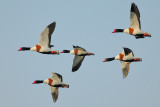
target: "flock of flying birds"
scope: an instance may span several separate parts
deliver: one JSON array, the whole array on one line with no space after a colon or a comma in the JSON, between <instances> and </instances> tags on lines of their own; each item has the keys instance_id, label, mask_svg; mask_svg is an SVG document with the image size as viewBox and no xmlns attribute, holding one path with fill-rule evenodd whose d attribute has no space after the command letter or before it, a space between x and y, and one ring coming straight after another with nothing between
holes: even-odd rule
<instances>
[{"instance_id":1,"label":"flock of flying birds","mask_svg":"<svg viewBox=\"0 0 160 107\"><path fill-rule=\"evenodd\" d=\"M55 55L55 54L59 55L59 51L55 50L51 50L51 47L53 47L53 45L50 45L51 40L51 36L54 31L56 24L56 22L54 22L49 25L41 32L40 36L40 40L38 44L31 48L32 47L22 47L18 50L21 51L29 50L32 51L36 51L43 54L51 54ZM116 29L111 33L124 32L122 33L127 33L131 35L135 36L136 39L148 37L151 37L151 35L141 30L140 15L138 8L136 5L137 4L132 3L131 5L130 18L130 27L126 29ZM114 60L120 60L122 64L123 80L128 75L129 71L129 65L131 62L135 62L142 61L142 59L140 58L134 57L133 51L131 49L123 47L123 51L115 57L109 58L104 58L106 59L102 62L106 62ZM58 93L58 88L60 87L65 88L69 88L69 85L64 83L63 82L62 76L60 74L52 72L52 76L49 78L45 80L37 80L32 83L32 84L36 84L43 83L48 84L50 87L53 100L55 102L57 101L59 92ZM74 54L75 56L73 62L72 68L72 72L73 72L77 71L80 67L86 55L87 56L94 55L94 53L88 52L83 48L78 46L74 46L73 44L73 50L64 50L60 53L67 53Z\"/></svg>"}]
</instances>

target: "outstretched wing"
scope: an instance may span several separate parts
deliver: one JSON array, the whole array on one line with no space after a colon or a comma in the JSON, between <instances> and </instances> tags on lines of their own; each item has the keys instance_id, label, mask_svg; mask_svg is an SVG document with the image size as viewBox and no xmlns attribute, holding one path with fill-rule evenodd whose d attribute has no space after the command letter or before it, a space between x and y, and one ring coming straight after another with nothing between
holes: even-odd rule
<instances>
[{"instance_id":1,"label":"outstretched wing","mask_svg":"<svg viewBox=\"0 0 160 107\"><path fill-rule=\"evenodd\" d=\"M62 76L60 74L52 72L52 76L50 77L53 81L56 80L58 82L62 82L63 80Z\"/></svg>"},{"instance_id":2,"label":"outstretched wing","mask_svg":"<svg viewBox=\"0 0 160 107\"><path fill-rule=\"evenodd\" d=\"M130 27L136 29L141 29L140 15L140 13L136 4L134 3L131 4L130 18Z\"/></svg>"},{"instance_id":3,"label":"outstretched wing","mask_svg":"<svg viewBox=\"0 0 160 107\"><path fill-rule=\"evenodd\" d=\"M123 48L123 52L122 53L126 56L130 56L134 57L133 51L131 49L124 47Z\"/></svg>"},{"instance_id":4,"label":"outstretched wing","mask_svg":"<svg viewBox=\"0 0 160 107\"><path fill-rule=\"evenodd\" d=\"M56 24L56 22L54 22L52 23L45 28L41 33L40 36L40 40L38 44L42 46L49 47L50 48L53 46L51 45L50 44L51 40L51 36L55 28Z\"/></svg>"},{"instance_id":5,"label":"outstretched wing","mask_svg":"<svg viewBox=\"0 0 160 107\"><path fill-rule=\"evenodd\" d=\"M83 48L78 46L74 46L73 44L73 48L78 50L87 51Z\"/></svg>"},{"instance_id":6,"label":"outstretched wing","mask_svg":"<svg viewBox=\"0 0 160 107\"><path fill-rule=\"evenodd\" d=\"M126 78L129 72L129 66L130 62L127 62L121 61L122 65L122 67L123 79Z\"/></svg>"},{"instance_id":7,"label":"outstretched wing","mask_svg":"<svg viewBox=\"0 0 160 107\"><path fill-rule=\"evenodd\" d=\"M57 73L55 73L61 81L62 82L63 82L63 78L62 75L61 75Z\"/></svg>"},{"instance_id":8,"label":"outstretched wing","mask_svg":"<svg viewBox=\"0 0 160 107\"><path fill-rule=\"evenodd\" d=\"M58 91L58 87L54 87L50 86L50 88L53 100L55 103L57 101L59 93Z\"/></svg>"},{"instance_id":9,"label":"outstretched wing","mask_svg":"<svg viewBox=\"0 0 160 107\"><path fill-rule=\"evenodd\" d=\"M86 56L81 56L75 55L73 62L72 68L72 72L74 72L78 70L82 63L85 57Z\"/></svg>"}]
</instances>

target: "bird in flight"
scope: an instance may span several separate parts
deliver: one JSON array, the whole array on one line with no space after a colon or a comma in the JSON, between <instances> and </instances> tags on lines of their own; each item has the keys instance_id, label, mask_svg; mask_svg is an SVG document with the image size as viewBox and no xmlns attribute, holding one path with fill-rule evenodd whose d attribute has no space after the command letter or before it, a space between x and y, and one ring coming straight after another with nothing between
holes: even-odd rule
<instances>
[{"instance_id":1,"label":"bird in flight","mask_svg":"<svg viewBox=\"0 0 160 107\"><path fill-rule=\"evenodd\" d=\"M108 58L104 58L106 59L102 62L107 62L115 60L120 60L122 65L122 67L123 79L126 78L129 72L129 65L131 62L135 62L142 61L142 59L140 58L134 57L133 51L131 49L123 47L123 49L122 53L118 54L116 57Z\"/></svg>"},{"instance_id":2,"label":"bird in flight","mask_svg":"<svg viewBox=\"0 0 160 107\"><path fill-rule=\"evenodd\" d=\"M73 72L77 71L80 67L85 57L85 56L94 55L94 53L87 52L84 48L78 46L74 46L73 44L73 48L75 49L71 50L64 50L60 53L68 53L76 55L75 56L73 62L72 68L72 72Z\"/></svg>"},{"instance_id":3,"label":"bird in flight","mask_svg":"<svg viewBox=\"0 0 160 107\"><path fill-rule=\"evenodd\" d=\"M140 13L136 4L134 3L131 4L130 17L130 27L126 29L113 29L115 30L111 33L116 33L121 32L129 34L135 36L136 39L147 37L151 37L151 34L148 33L141 30L140 14Z\"/></svg>"},{"instance_id":4,"label":"bird in flight","mask_svg":"<svg viewBox=\"0 0 160 107\"><path fill-rule=\"evenodd\" d=\"M53 47L53 45L50 45L51 40L51 36L54 31L56 24L56 22L54 22L52 23L45 28L41 33L40 35L40 39L38 44L31 48L32 47L22 47L17 51L24 51L28 50L32 51L36 51L43 54L59 54L59 51L55 50L51 50L51 47Z\"/></svg>"},{"instance_id":5,"label":"bird in flight","mask_svg":"<svg viewBox=\"0 0 160 107\"><path fill-rule=\"evenodd\" d=\"M57 73L52 72L52 76L49 78L45 80L37 80L32 83L33 84L37 84L44 83L49 85L50 87L51 92L54 103L55 102L57 101L59 93L58 89L61 87L62 88L69 88L69 85L64 83L63 84L63 80L62 75L61 75Z\"/></svg>"}]
</instances>

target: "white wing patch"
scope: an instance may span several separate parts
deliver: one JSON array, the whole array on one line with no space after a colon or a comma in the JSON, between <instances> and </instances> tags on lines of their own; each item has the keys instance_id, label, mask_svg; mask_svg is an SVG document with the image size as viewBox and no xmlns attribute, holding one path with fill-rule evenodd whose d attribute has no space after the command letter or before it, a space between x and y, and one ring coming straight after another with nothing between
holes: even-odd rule
<instances>
[{"instance_id":1,"label":"white wing patch","mask_svg":"<svg viewBox=\"0 0 160 107\"><path fill-rule=\"evenodd\" d=\"M122 67L123 79L126 78L129 72L129 66L130 62L127 62L121 61L122 65Z\"/></svg>"},{"instance_id":2,"label":"white wing patch","mask_svg":"<svg viewBox=\"0 0 160 107\"><path fill-rule=\"evenodd\" d=\"M141 29L140 16L140 14L137 6L133 3L131 5L130 20L130 27L134 29Z\"/></svg>"},{"instance_id":3,"label":"white wing patch","mask_svg":"<svg viewBox=\"0 0 160 107\"><path fill-rule=\"evenodd\" d=\"M52 76L50 77L54 82L54 80L58 82L61 82L61 78L60 78L55 74L57 73L52 72Z\"/></svg>"},{"instance_id":4,"label":"white wing patch","mask_svg":"<svg viewBox=\"0 0 160 107\"><path fill-rule=\"evenodd\" d=\"M82 63L85 57L86 56L81 56L75 55L73 62L72 68L72 72L74 72L78 70Z\"/></svg>"},{"instance_id":5,"label":"white wing patch","mask_svg":"<svg viewBox=\"0 0 160 107\"><path fill-rule=\"evenodd\" d=\"M51 40L51 36L55 28L56 24L54 21L53 23L52 23L45 28L41 33L40 36L40 40L38 44L41 46L42 46L46 47L51 48L50 42Z\"/></svg>"}]
</instances>

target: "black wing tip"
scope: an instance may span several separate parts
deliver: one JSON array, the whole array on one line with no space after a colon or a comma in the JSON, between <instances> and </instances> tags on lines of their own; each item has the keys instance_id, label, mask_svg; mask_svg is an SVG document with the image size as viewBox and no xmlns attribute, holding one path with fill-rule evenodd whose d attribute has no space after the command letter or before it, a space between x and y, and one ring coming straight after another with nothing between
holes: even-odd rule
<instances>
[{"instance_id":1,"label":"black wing tip","mask_svg":"<svg viewBox=\"0 0 160 107\"><path fill-rule=\"evenodd\" d=\"M48 28L52 26L56 27L54 26L56 26L56 22L55 21L53 22L47 26Z\"/></svg>"},{"instance_id":2,"label":"black wing tip","mask_svg":"<svg viewBox=\"0 0 160 107\"><path fill-rule=\"evenodd\" d=\"M131 12L135 12L135 8L138 6L134 3L132 3L131 6Z\"/></svg>"},{"instance_id":3,"label":"black wing tip","mask_svg":"<svg viewBox=\"0 0 160 107\"><path fill-rule=\"evenodd\" d=\"M125 49L129 49L130 48L124 47L121 48Z\"/></svg>"},{"instance_id":4,"label":"black wing tip","mask_svg":"<svg viewBox=\"0 0 160 107\"><path fill-rule=\"evenodd\" d=\"M54 45L50 45L50 49L52 47L54 47Z\"/></svg>"},{"instance_id":5,"label":"black wing tip","mask_svg":"<svg viewBox=\"0 0 160 107\"><path fill-rule=\"evenodd\" d=\"M128 55L132 52L134 52L130 49L125 47L123 47L125 54L126 55Z\"/></svg>"},{"instance_id":6,"label":"black wing tip","mask_svg":"<svg viewBox=\"0 0 160 107\"><path fill-rule=\"evenodd\" d=\"M72 72L76 72L80 67L81 66L76 66L72 67Z\"/></svg>"},{"instance_id":7,"label":"black wing tip","mask_svg":"<svg viewBox=\"0 0 160 107\"><path fill-rule=\"evenodd\" d=\"M57 73L55 73L56 75L61 76L63 76Z\"/></svg>"},{"instance_id":8,"label":"black wing tip","mask_svg":"<svg viewBox=\"0 0 160 107\"><path fill-rule=\"evenodd\" d=\"M137 5L133 2L131 5L132 7L136 7Z\"/></svg>"},{"instance_id":9,"label":"black wing tip","mask_svg":"<svg viewBox=\"0 0 160 107\"><path fill-rule=\"evenodd\" d=\"M75 71L71 70L73 71L71 72L77 72Z\"/></svg>"},{"instance_id":10,"label":"black wing tip","mask_svg":"<svg viewBox=\"0 0 160 107\"><path fill-rule=\"evenodd\" d=\"M79 69L76 68L72 68L72 72L75 72Z\"/></svg>"},{"instance_id":11,"label":"black wing tip","mask_svg":"<svg viewBox=\"0 0 160 107\"><path fill-rule=\"evenodd\" d=\"M56 24L55 20L54 23L53 21L50 25L54 24L55 26Z\"/></svg>"},{"instance_id":12,"label":"black wing tip","mask_svg":"<svg viewBox=\"0 0 160 107\"><path fill-rule=\"evenodd\" d=\"M57 73L55 73L61 80L63 83L63 79L62 75L61 75Z\"/></svg>"},{"instance_id":13,"label":"black wing tip","mask_svg":"<svg viewBox=\"0 0 160 107\"><path fill-rule=\"evenodd\" d=\"M128 50L132 51L130 48L124 47L123 48L124 50Z\"/></svg>"},{"instance_id":14,"label":"black wing tip","mask_svg":"<svg viewBox=\"0 0 160 107\"><path fill-rule=\"evenodd\" d=\"M73 48L80 48L82 47L78 46L73 45Z\"/></svg>"},{"instance_id":15,"label":"black wing tip","mask_svg":"<svg viewBox=\"0 0 160 107\"><path fill-rule=\"evenodd\" d=\"M130 48L125 47L121 47L124 49L128 49ZM131 50L132 49L130 49L130 50Z\"/></svg>"},{"instance_id":16,"label":"black wing tip","mask_svg":"<svg viewBox=\"0 0 160 107\"><path fill-rule=\"evenodd\" d=\"M58 95L57 97L55 93L52 94L51 92L53 100L53 101L55 104L58 98ZM53 96L53 94L54 94L54 95ZM55 98L54 99L54 97L55 97Z\"/></svg>"},{"instance_id":17,"label":"black wing tip","mask_svg":"<svg viewBox=\"0 0 160 107\"><path fill-rule=\"evenodd\" d=\"M74 46L73 44L73 48L79 48L85 50L83 51L87 51L85 49L79 46Z\"/></svg>"},{"instance_id":18,"label":"black wing tip","mask_svg":"<svg viewBox=\"0 0 160 107\"><path fill-rule=\"evenodd\" d=\"M132 5L136 5L133 1L131 4Z\"/></svg>"},{"instance_id":19,"label":"black wing tip","mask_svg":"<svg viewBox=\"0 0 160 107\"><path fill-rule=\"evenodd\" d=\"M55 21L50 24L56 24L56 21Z\"/></svg>"}]
</instances>

